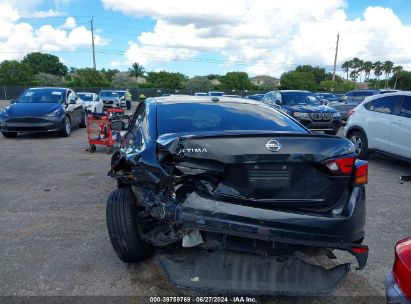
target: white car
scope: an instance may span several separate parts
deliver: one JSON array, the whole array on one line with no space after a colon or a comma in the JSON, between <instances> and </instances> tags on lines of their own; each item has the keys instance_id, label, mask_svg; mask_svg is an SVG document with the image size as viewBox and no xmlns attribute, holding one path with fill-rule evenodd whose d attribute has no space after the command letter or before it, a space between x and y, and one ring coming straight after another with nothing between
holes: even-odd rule
<instances>
[{"instance_id":1,"label":"white car","mask_svg":"<svg viewBox=\"0 0 411 304\"><path fill-rule=\"evenodd\" d=\"M80 92L76 94L84 101L84 103L87 111L89 111L95 113L103 113L103 102L100 100L98 95L94 93L86 92Z\"/></svg>"},{"instance_id":2,"label":"white car","mask_svg":"<svg viewBox=\"0 0 411 304\"><path fill-rule=\"evenodd\" d=\"M121 105L122 108L126 108L126 102L125 97L126 91L124 90L118 90L116 91L120 97L120 101Z\"/></svg>"},{"instance_id":3,"label":"white car","mask_svg":"<svg viewBox=\"0 0 411 304\"><path fill-rule=\"evenodd\" d=\"M357 107L350 111L348 120L344 130L345 136L353 142L359 158L366 159L370 153L376 152L408 161L411 161L411 91L400 91L400 92L375 95L368 97Z\"/></svg>"}]
</instances>

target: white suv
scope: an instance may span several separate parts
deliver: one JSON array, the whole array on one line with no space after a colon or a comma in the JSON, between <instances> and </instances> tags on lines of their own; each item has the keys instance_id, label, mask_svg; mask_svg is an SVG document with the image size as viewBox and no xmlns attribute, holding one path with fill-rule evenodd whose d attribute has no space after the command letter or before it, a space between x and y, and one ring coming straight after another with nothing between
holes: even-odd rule
<instances>
[{"instance_id":1,"label":"white suv","mask_svg":"<svg viewBox=\"0 0 411 304\"><path fill-rule=\"evenodd\" d=\"M345 137L351 140L354 144L359 158L366 159L370 153L374 152L381 153L403 159L407 161L411 161L411 92L401 91L403 92L390 93L382 95L376 95L368 97L359 105L351 111L351 112L344 130Z\"/></svg>"}]
</instances>

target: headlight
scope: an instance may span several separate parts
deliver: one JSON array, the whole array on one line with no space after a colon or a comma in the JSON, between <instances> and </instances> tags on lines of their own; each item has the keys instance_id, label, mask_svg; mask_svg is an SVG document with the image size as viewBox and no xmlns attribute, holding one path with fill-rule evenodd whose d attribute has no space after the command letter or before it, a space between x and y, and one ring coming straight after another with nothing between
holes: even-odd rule
<instances>
[{"instance_id":1,"label":"headlight","mask_svg":"<svg viewBox=\"0 0 411 304\"><path fill-rule=\"evenodd\" d=\"M339 112L335 112L334 114L333 112L333 117L336 118L342 117L341 116Z\"/></svg>"},{"instance_id":2,"label":"headlight","mask_svg":"<svg viewBox=\"0 0 411 304\"><path fill-rule=\"evenodd\" d=\"M295 112L293 113L294 117L299 118L309 118L309 114L307 113Z\"/></svg>"},{"instance_id":3,"label":"headlight","mask_svg":"<svg viewBox=\"0 0 411 304\"><path fill-rule=\"evenodd\" d=\"M60 111L59 109L58 109L54 111L49 113L50 114L45 115L48 117L55 117L59 115Z\"/></svg>"}]
</instances>

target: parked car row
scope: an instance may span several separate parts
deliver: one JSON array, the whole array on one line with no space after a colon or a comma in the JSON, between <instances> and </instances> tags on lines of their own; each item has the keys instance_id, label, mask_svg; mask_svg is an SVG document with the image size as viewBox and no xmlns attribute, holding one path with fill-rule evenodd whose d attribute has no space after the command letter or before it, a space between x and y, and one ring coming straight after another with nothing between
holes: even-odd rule
<instances>
[{"instance_id":1,"label":"parked car row","mask_svg":"<svg viewBox=\"0 0 411 304\"><path fill-rule=\"evenodd\" d=\"M33 133L44 132L57 132L62 136L69 136L73 127L77 126L86 127L86 122L87 114L91 112L96 113L103 113L105 108L121 108L126 106L125 98L119 96L127 91L101 90L99 95L89 92L81 92L77 93L73 90L68 88L44 87L42 88L31 88L26 90L17 98L11 101L11 105L0 112L0 130L5 138L12 138L16 137L18 133L27 132Z\"/></svg>"}]
</instances>

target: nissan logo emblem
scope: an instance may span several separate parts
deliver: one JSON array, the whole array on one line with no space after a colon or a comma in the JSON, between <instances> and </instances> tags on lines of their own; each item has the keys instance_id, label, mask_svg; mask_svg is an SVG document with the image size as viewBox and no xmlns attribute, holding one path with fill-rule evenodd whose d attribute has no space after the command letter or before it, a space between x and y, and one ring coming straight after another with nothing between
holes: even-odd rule
<instances>
[{"instance_id":1,"label":"nissan logo emblem","mask_svg":"<svg viewBox=\"0 0 411 304\"><path fill-rule=\"evenodd\" d=\"M269 150L273 152L276 152L280 150L281 149L281 145L278 141L274 140L271 140L267 142L266 147Z\"/></svg>"}]
</instances>

